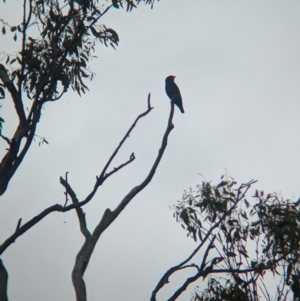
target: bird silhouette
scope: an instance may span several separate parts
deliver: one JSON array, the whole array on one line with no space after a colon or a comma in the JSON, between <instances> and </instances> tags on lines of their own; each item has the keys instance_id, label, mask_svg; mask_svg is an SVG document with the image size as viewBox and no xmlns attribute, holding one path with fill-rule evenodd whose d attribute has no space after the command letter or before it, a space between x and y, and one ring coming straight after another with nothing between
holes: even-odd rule
<instances>
[{"instance_id":1,"label":"bird silhouette","mask_svg":"<svg viewBox=\"0 0 300 301\"><path fill-rule=\"evenodd\" d=\"M171 100L172 101L173 101L175 105L177 105L181 112L182 113L184 113L184 111L182 103L182 99L179 88L178 87L174 82L175 76L169 75L165 80L165 87L166 93Z\"/></svg>"}]
</instances>

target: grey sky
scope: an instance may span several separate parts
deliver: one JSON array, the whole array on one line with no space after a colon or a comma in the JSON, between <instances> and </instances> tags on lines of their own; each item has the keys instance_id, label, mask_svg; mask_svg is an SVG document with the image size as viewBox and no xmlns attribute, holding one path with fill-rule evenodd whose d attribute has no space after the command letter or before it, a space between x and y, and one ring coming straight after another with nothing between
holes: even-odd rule
<instances>
[{"instance_id":1,"label":"grey sky","mask_svg":"<svg viewBox=\"0 0 300 301\"><path fill-rule=\"evenodd\" d=\"M186 237L185 233L172 217L170 206L180 199L183 190L195 185L203 179L199 174L216 183L225 171L241 183L253 178L260 181L255 187L269 192L278 191L286 198L299 197L300 161L299 122L300 38L299 1L236 1L162 0L152 9L141 4L138 9L128 14L123 10L112 10L102 21L106 26L114 28L120 36L120 46L115 50L98 45L91 66L97 75L89 87L91 92L80 98L72 91L59 102L46 104L37 134L45 137L50 144L38 147L38 141L32 147L1 200L0 218L2 222L0 237L2 241L14 231L18 219L22 217L24 222L52 204L64 202L63 190L57 179L69 170L69 180L79 198L84 198L94 185L95 178L137 115L146 109L147 94L151 91L151 102L155 109L141 121L120 153L112 167L126 160L133 151L136 156L136 161L113 177L102 187L92 202L84 208L91 231L98 222L105 207L114 208L125 194L144 179L156 156L166 126L170 105L164 90L164 78L171 74L176 76L176 82L180 88L186 113L182 115L177 108L174 119L175 127L171 134L167 150L152 182L129 206L100 239L85 276L89 301L147 300L156 283L167 269L185 258L196 245ZM75 213L71 212L66 214L52 214L20 238L4 253L3 260L9 272L9 296L11 300L75 300L70 276L75 256L83 241ZM13 111L10 102L6 99L0 112L6 121L3 134L9 136L14 126ZM6 4L0 3L0 18L10 19L21 5L20 1L7 0ZM1 36L0 51L14 42ZM166 290L160 296L164 301L170 291ZM4 152L6 145L0 140L0 151ZM189 300L190 295L188 291L182 300Z\"/></svg>"}]
</instances>

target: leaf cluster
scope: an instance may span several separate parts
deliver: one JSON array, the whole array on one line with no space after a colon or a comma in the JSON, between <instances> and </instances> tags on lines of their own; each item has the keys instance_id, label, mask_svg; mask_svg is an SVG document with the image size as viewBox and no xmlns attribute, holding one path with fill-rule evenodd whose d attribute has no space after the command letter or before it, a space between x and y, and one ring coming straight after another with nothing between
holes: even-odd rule
<instances>
[{"instance_id":1,"label":"leaf cluster","mask_svg":"<svg viewBox=\"0 0 300 301\"><path fill-rule=\"evenodd\" d=\"M27 8L29 13L19 25L11 26L2 20L2 34L6 34L6 27L10 27L10 32L14 33L13 39L17 41L17 33L22 33L22 50L16 55L7 57L6 64L19 64L14 69L11 75L13 80L17 79L19 84L23 86L24 91L29 99L41 99L48 101L58 100L70 87L80 95L88 90L84 79L92 80L94 74L88 66L89 61L94 55L96 42L115 48L119 43L119 37L116 31L99 23L100 18L111 8L127 6L127 11L131 11L140 1L153 6L154 0L121 0L113 0L110 5L106 3L99 6L98 0L70 0L62 2L57 0L40 0L36 1L30 0ZM35 34L37 28L39 33Z\"/></svg>"},{"instance_id":2,"label":"leaf cluster","mask_svg":"<svg viewBox=\"0 0 300 301\"><path fill-rule=\"evenodd\" d=\"M206 249L205 257L211 258L200 269L205 267L203 280L209 274L208 288L200 293L195 293L195 300L258 300L258 281L262 282L265 275L269 272L281 279L281 284L277 288L277 294L282 297L290 291L300 270L299 262L300 258L300 199L296 202L286 199L275 193L265 195L263 191L256 190L250 202L246 197L246 193L255 181L251 181L236 188L236 183L233 179L223 176L219 184L213 185L209 182L204 181L193 190L185 191L182 198L174 208L174 217L192 238L203 246L205 241L214 241L210 249ZM211 275L223 273L228 275L225 281L218 281ZM228 295L244 291L246 297L240 296L236 298ZM269 300L267 290L264 286L261 290Z\"/></svg>"},{"instance_id":3,"label":"leaf cluster","mask_svg":"<svg viewBox=\"0 0 300 301\"><path fill-rule=\"evenodd\" d=\"M19 124L12 138L2 136L10 146L1 162L0 171L0 196L6 191L9 181L21 163L35 137L36 128L41 116L41 110L46 102L58 100L71 88L80 95L88 90L87 81L92 79L94 74L89 65L90 61L94 56L96 43L99 42L107 47L116 47L119 43L119 37L115 30L100 23L100 19L110 10L115 8L111 0L25 0L23 4L23 17L18 24L12 25L1 19L2 29L2 34L13 33L13 40L20 42L20 50L15 54L7 54L6 64L0 64L0 98L4 98L7 90L12 100L19 119ZM130 7L134 7L141 2L152 5L155 0L119 0L113 2L121 7L127 3ZM30 107L25 110L25 97L32 100Z\"/></svg>"},{"instance_id":4,"label":"leaf cluster","mask_svg":"<svg viewBox=\"0 0 300 301\"><path fill-rule=\"evenodd\" d=\"M223 301L227 300L234 301L246 301L250 300L248 294L237 285L229 280L227 280L225 285L222 285L218 280L214 278L210 278L207 285L207 288L205 289L201 292L199 292L198 288L195 292L195 296L192 299L192 301Z\"/></svg>"},{"instance_id":5,"label":"leaf cluster","mask_svg":"<svg viewBox=\"0 0 300 301\"><path fill-rule=\"evenodd\" d=\"M16 62L20 65L14 70L12 74L13 79L17 78L19 82L23 81L23 87L26 92L28 98L42 98L48 100L56 100L71 86L78 94L83 93L88 89L84 82L84 78L92 78L92 74L87 65L94 51L95 43L97 40L108 46L108 42L113 46L118 44L119 40L117 35L114 30L96 24L101 15L100 11L91 1L91 8L88 12L84 12L84 9L78 7L72 2L62 7L58 1L39 1L35 2L31 2L32 20L31 25L36 25L41 33L36 37L28 36L23 48L14 59L9 57L6 62L12 64ZM22 32L25 28L26 25L19 25ZM59 92L60 85L63 89Z\"/></svg>"},{"instance_id":6,"label":"leaf cluster","mask_svg":"<svg viewBox=\"0 0 300 301\"><path fill-rule=\"evenodd\" d=\"M138 7L136 6L142 2L145 2L146 5L151 5L151 7L152 9L155 1L156 0L135 0L137 1L129 0L112 0L112 3L113 7L118 8L124 8L126 4L126 11L129 11L129 13L132 9Z\"/></svg>"}]
</instances>

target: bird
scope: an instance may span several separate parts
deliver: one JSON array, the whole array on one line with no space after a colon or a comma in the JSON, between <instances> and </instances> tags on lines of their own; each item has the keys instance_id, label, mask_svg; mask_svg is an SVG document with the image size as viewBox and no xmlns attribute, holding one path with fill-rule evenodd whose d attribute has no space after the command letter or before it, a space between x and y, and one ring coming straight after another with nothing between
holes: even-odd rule
<instances>
[{"instance_id":1,"label":"bird","mask_svg":"<svg viewBox=\"0 0 300 301\"><path fill-rule=\"evenodd\" d=\"M171 75L165 79L165 87L166 93L171 100L172 101L173 101L175 105L177 105L181 112L182 113L184 113L184 111L182 103L182 99L179 88L178 87L174 82L175 76Z\"/></svg>"}]
</instances>

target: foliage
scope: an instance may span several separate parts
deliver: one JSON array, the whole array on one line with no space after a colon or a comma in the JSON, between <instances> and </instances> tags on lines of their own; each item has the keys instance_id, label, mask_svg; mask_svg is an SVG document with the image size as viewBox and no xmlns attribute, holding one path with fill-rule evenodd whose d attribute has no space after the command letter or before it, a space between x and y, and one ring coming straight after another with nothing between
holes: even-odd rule
<instances>
[{"instance_id":1,"label":"foliage","mask_svg":"<svg viewBox=\"0 0 300 301\"><path fill-rule=\"evenodd\" d=\"M5 137L6 142L10 145L0 165L0 196L6 191L8 184L27 152L36 134L36 128L40 118L42 108L46 102L58 100L71 88L80 95L88 91L87 80L91 80L95 74L89 66L90 59L95 58L94 54L96 43L99 42L107 47L111 46L115 49L119 42L119 37L116 31L100 23L100 19L112 9L123 8L130 12L141 2L153 6L155 0L117 0L111 1L101 0L23 0L23 17L18 24L11 25L7 20L0 19L2 26L2 34L11 33L13 41L20 41L20 49L15 55L6 54L5 64L0 64L0 98L6 97L8 91L14 103L19 120L19 124L13 137ZM25 98L30 99L31 103L27 113L24 108ZM23 139L24 144L20 144Z\"/></svg>"},{"instance_id":2,"label":"foliage","mask_svg":"<svg viewBox=\"0 0 300 301\"><path fill-rule=\"evenodd\" d=\"M39 144L49 144L45 138L36 134L37 125L40 120L42 108L46 102L58 101L71 88L80 95L88 90L86 79L92 80L94 74L88 65L93 55L97 42L115 49L119 42L119 36L115 30L99 23L101 18L111 9L124 8L130 13L141 2L153 6L154 0L63 0L23 0L23 17L19 24L11 25L6 20L0 19L2 26L2 34L11 33L13 41L20 41L20 50L14 55L6 55L6 62L0 65L0 99L10 96L13 102L18 120L15 131L12 137L0 136L9 144L0 163L0 195L4 194L11 179L22 162L35 138L40 140ZM148 174L142 182L134 187L120 202L114 210L106 209L96 228L90 232L88 228L85 214L81 208L93 199L99 187L111 176L135 160L134 152L128 160L109 171L113 160L139 120L145 116L152 110L149 93L147 110L138 116L105 165L96 180L90 193L82 200L78 199L75 192L68 181L67 172L65 179L60 178L60 183L65 189L65 205L55 204L45 209L23 224L20 218L14 231L7 239L0 244L0 255L23 234L38 223L52 212L67 212L71 210L76 211L81 232L85 239L83 245L80 249L76 258L72 274L72 279L77 301L87 301L85 284L83 278L86 269L97 242L101 235L114 221L132 199L150 183L160 162L167 144L168 137L173 127L172 120L174 112L174 105L172 105L168 123L159 152ZM2 260L0 258L0 300L7 301L8 274ZM29 108L25 110L25 100L29 100ZM4 119L0 117L0 134Z\"/></svg>"},{"instance_id":3,"label":"foliage","mask_svg":"<svg viewBox=\"0 0 300 301\"><path fill-rule=\"evenodd\" d=\"M165 280L176 271L185 268L197 268L195 276L188 278L184 284L179 288L169 300L175 300L189 284L199 279L203 280L208 285L206 289L196 289L193 300L203 301L224 300L260 300L261 296L266 300L271 300L268 290L264 283L265 278L270 274L277 280L277 300L286 300L291 292L298 297L300 292L298 288L300 265L299 267L300 251L300 229L299 225L300 217L300 198L297 202L283 199L280 195L273 193L265 195L263 191L256 191L250 201L246 195L249 189L256 181L251 181L238 187L234 179L222 177L222 181L218 185L213 185L209 182L205 181L198 185L195 191L191 189L184 192L182 199L174 208L174 216L190 237L197 241L201 241L195 251L182 263L172 268L164 275ZM189 263L194 256L201 250L204 254L201 264ZM157 286L157 291L162 287Z\"/></svg>"},{"instance_id":4,"label":"foliage","mask_svg":"<svg viewBox=\"0 0 300 301\"><path fill-rule=\"evenodd\" d=\"M127 6L127 11L131 11L141 1L113 1L112 5L108 5L103 9L94 1L85 0L69 1L47 0L49 1L38 0L40 1L29 1L28 7L29 12L24 20L25 22L13 26L9 26L7 22L3 22L2 33L6 35L6 27L10 27L10 31L14 34L12 39L17 40L18 34L22 34L22 50L15 56L7 56L6 64L19 64L11 74L12 80L17 79L18 83L22 83L24 89L28 98L33 99L39 99L43 98L43 101L51 101L59 99L63 93L67 91L70 85L80 96L81 92L85 93L88 88L82 79L87 78L92 79L93 75L92 71L88 68L87 64L92 57L95 49L95 43L98 41L107 46L111 46L114 48L119 44L119 37L115 30L108 28L102 24L98 24L99 19L112 7L123 7L126 2ZM153 1L148 0L144 3L153 5ZM35 32L37 26L39 33ZM32 24L34 29L30 31ZM59 92L59 86L63 87Z\"/></svg>"},{"instance_id":5,"label":"foliage","mask_svg":"<svg viewBox=\"0 0 300 301\"><path fill-rule=\"evenodd\" d=\"M3 121L4 123L4 119L0 117L0 135L2 135L2 127L3 129L2 125Z\"/></svg>"}]
</instances>

